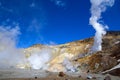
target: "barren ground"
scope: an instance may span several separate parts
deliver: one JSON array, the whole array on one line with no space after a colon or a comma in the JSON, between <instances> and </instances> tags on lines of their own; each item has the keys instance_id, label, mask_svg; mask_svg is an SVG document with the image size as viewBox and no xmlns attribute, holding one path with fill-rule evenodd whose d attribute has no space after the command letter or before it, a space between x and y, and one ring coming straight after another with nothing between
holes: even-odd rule
<instances>
[{"instance_id":1,"label":"barren ground","mask_svg":"<svg viewBox=\"0 0 120 80\"><path fill-rule=\"evenodd\" d=\"M34 70L28 70L14 69L9 70L11 69L1 69L0 72L0 80L104 80L106 75L107 77L108 75L107 73L107 75L93 74L89 74L82 72L84 73L65 73L65 75L61 76L59 76L59 73L54 73L46 71ZM110 76L111 80L120 80L120 77L113 76L109 75ZM93 78L89 79L87 79L87 75L88 77L89 75Z\"/></svg>"}]
</instances>

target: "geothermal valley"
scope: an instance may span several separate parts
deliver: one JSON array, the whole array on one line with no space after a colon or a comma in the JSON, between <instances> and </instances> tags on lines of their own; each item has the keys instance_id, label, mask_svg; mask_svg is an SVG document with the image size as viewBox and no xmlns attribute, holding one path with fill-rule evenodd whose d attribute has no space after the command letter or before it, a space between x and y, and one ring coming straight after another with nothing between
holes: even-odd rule
<instances>
[{"instance_id":1,"label":"geothermal valley","mask_svg":"<svg viewBox=\"0 0 120 80\"><path fill-rule=\"evenodd\" d=\"M60 45L52 45L54 46L49 45L45 45L37 44L25 49L22 49L21 52L23 52L25 60L26 61L24 61L13 66L14 65L8 65L7 62L10 63L9 61L4 62L4 66L2 61L0 61L1 62L0 69L0 80L120 80L120 31L109 31L104 37L103 35L102 51L94 52L91 51L91 47L92 47L94 41L93 37L78 41L76 41Z\"/></svg>"},{"instance_id":2,"label":"geothermal valley","mask_svg":"<svg viewBox=\"0 0 120 80\"><path fill-rule=\"evenodd\" d=\"M105 23L101 20L102 16L101 16L103 12L105 12L108 7L112 7L114 4L115 0L90 0L91 6L90 10L91 16L89 20L89 24L96 30L95 36L91 36L88 38L81 40L71 42L63 44L57 45L50 45L36 44L31 46L27 48L18 48L16 47L17 39L16 41L17 36L21 33L18 25L13 28L9 27L4 27L7 25L0 26L0 80L120 80L120 31L106 31L107 28L108 30L108 26L104 24ZM32 21L34 26L37 31L39 31L37 26L42 26L40 25L42 24L38 25L36 22L38 21L34 20L36 21ZM2 7L2 11L4 9L5 11L8 10L6 7ZM57 1L57 5L61 3L61 1L54 0ZM35 7L35 4L30 5L32 6L31 8ZM20 7L20 12L23 8ZM0 6L2 6L1 2ZM22 28L20 29L24 29L26 28ZM61 5L64 6L64 4ZM34 37L30 38L31 39Z\"/></svg>"}]
</instances>

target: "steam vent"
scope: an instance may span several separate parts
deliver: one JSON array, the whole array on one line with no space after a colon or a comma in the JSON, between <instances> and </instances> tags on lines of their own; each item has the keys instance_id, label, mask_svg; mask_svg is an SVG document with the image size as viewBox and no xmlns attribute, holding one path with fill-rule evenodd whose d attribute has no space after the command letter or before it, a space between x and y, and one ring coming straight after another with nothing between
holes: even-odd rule
<instances>
[{"instance_id":1,"label":"steam vent","mask_svg":"<svg viewBox=\"0 0 120 80\"><path fill-rule=\"evenodd\" d=\"M85 80L88 78L90 78L90 80L99 80L99 78L102 80L108 80L104 78L110 77L110 79L115 80L119 80L120 78L120 31L108 31L106 35L104 37L103 35L102 51L100 51L93 53L91 52L91 48L93 44L93 37L81 40L68 43L60 45L55 45L53 46L37 44L23 50L26 59L28 59L28 62L24 64L18 64L16 65L16 69L12 71L6 70L6 72L11 72L12 77L10 78L14 78L15 72L18 79L22 74L22 78L23 78L23 75L23 74L27 76L24 76L26 78L30 77L34 79L43 80L43 79L48 80L53 80L54 78L57 80ZM3 75L1 72L5 70L1 70L0 74L0 77L8 77L8 75L4 73ZM37 59L36 55L37 55L42 59ZM44 63L39 62L39 60L43 62ZM23 71L24 73L22 73L22 69ZM38 62L35 61L38 60ZM23 79L22 79L20 80L25 80ZM20 68L20 72L19 70ZM19 73L19 77L18 75Z\"/></svg>"},{"instance_id":2,"label":"steam vent","mask_svg":"<svg viewBox=\"0 0 120 80\"><path fill-rule=\"evenodd\" d=\"M93 37L82 40L72 42L60 45L57 45L53 46L37 44L25 49L24 52L24 53L27 59L28 58L32 55L33 55L34 51L41 51L43 50L47 52L47 49L50 53L48 54L52 55L49 57L51 57L49 61L46 61L48 62L43 65L45 65L47 64L49 68L46 70L53 72L58 72L62 71L64 72L68 70L73 72L82 71L86 72L88 71L92 73L96 73L103 72L107 70L111 69L119 64L120 54L119 55L120 51L120 31L110 31L103 37L102 50L103 51L94 52L96 53L91 53L91 48L93 44ZM27 64L23 66L18 66L20 67L28 69L31 68L29 69L33 68ZM44 68L44 66L42 67L41 65L40 69ZM112 74L111 72L110 74Z\"/></svg>"},{"instance_id":3,"label":"steam vent","mask_svg":"<svg viewBox=\"0 0 120 80\"><path fill-rule=\"evenodd\" d=\"M0 0L0 80L120 80L120 0Z\"/></svg>"}]
</instances>

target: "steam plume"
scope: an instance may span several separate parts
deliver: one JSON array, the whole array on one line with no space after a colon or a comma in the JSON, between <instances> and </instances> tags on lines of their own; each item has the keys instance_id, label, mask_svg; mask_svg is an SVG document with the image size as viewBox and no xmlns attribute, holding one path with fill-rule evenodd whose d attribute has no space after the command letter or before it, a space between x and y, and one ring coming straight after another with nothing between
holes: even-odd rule
<instances>
[{"instance_id":1,"label":"steam plume","mask_svg":"<svg viewBox=\"0 0 120 80\"><path fill-rule=\"evenodd\" d=\"M14 28L2 26L0 26L0 68L7 68L16 67L17 64L22 63L24 62L24 58L25 59L23 54L22 53L22 49L17 49L16 46L16 42L17 36L21 33L19 31L19 27L18 26Z\"/></svg>"},{"instance_id":2,"label":"steam plume","mask_svg":"<svg viewBox=\"0 0 120 80\"><path fill-rule=\"evenodd\" d=\"M34 69L46 69L47 67L47 62L51 59L52 55L51 49L43 49L41 50L35 49L32 51L32 55L27 59L25 56L24 49L20 48L16 48L16 44L17 38L20 33L19 27L18 26L14 28L2 26L0 26L0 68L19 68L16 66L21 64L26 65L28 63L29 63L31 68Z\"/></svg>"},{"instance_id":3,"label":"steam plume","mask_svg":"<svg viewBox=\"0 0 120 80\"><path fill-rule=\"evenodd\" d=\"M28 60L30 64L32 69L40 69L44 70L47 69L48 65L47 67L47 62L52 58L51 49L45 49L39 50L35 49L34 48L33 53L28 59Z\"/></svg>"},{"instance_id":4,"label":"steam plume","mask_svg":"<svg viewBox=\"0 0 120 80\"><path fill-rule=\"evenodd\" d=\"M104 25L99 22L101 18L101 13L106 11L106 8L110 6L111 8L113 6L114 2L114 0L90 0L91 4L91 10L90 8L91 14L91 16L89 22L93 27L96 31L94 39L94 43L92 49L93 52L100 51L102 50L102 45L101 47L102 40L102 36L106 34L105 28L106 30L107 26L108 25Z\"/></svg>"}]
</instances>

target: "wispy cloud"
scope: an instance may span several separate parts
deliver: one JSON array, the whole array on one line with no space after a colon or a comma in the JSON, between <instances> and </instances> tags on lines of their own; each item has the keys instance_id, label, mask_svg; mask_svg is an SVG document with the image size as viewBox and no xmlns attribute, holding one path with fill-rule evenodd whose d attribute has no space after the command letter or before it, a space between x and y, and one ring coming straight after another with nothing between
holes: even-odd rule
<instances>
[{"instance_id":1,"label":"wispy cloud","mask_svg":"<svg viewBox=\"0 0 120 80\"><path fill-rule=\"evenodd\" d=\"M59 6L60 7L65 7L66 3L62 0L50 0L55 3L55 5Z\"/></svg>"},{"instance_id":2,"label":"wispy cloud","mask_svg":"<svg viewBox=\"0 0 120 80\"><path fill-rule=\"evenodd\" d=\"M0 7L2 5L1 1L0 3Z\"/></svg>"},{"instance_id":3,"label":"wispy cloud","mask_svg":"<svg viewBox=\"0 0 120 80\"><path fill-rule=\"evenodd\" d=\"M37 33L41 31L40 30L42 27L42 23L37 20L38 19L33 19L31 22L29 28L28 26L28 31L33 31Z\"/></svg>"},{"instance_id":4,"label":"wispy cloud","mask_svg":"<svg viewBox=\"0 0 120 80\"><path fill-rule=\"evenodd\" d=\"M0 2L0 9L3 9L1 10L6 11L12 13L13 11L14 10L7 7L4 7L2 4L2 2Z\"/></svg>"},{"instance_id":5,"label":"wispy cloud","mask_svg":"<svg viewBox=\"0 0 120 80\"><path fill-rule=\"evenodd\" d=\"M34 8L36 5L33 1L30 5L30 7Z\"/></svg>"}]
</instances>

